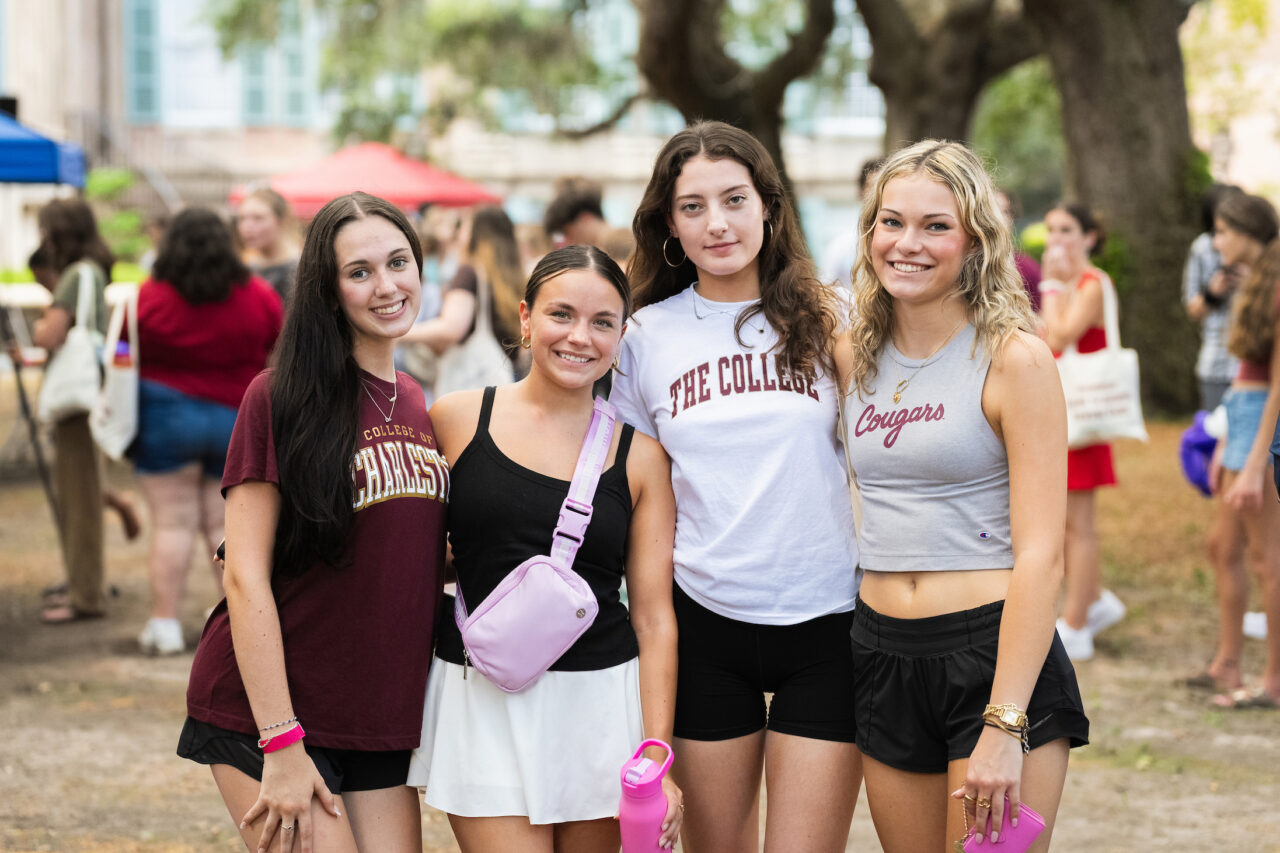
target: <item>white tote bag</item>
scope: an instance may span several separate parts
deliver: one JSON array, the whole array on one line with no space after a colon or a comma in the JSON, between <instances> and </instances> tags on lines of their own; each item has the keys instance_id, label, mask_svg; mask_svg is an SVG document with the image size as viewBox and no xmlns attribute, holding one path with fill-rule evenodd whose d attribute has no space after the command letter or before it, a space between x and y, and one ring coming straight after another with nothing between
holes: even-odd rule
<instances>
[{"instance_id":1,"label":"white tote bag","mask_svg":"<svg viewBox=\"0 0 1280 853\"><path fill-rule=\"evenodd\" d=\"M68 330L64 343L52 356L45 371L38 403L38 416L43 423L52 424L71 416L88 413L96 403L101 381L97 349L98 340L94 272L89 263L82 261L79 265L79 283L75 324Z\"/></svg>"},{"instance_id":2,"label":"white tote bag","mask_svg":"<svg viewBox=\"0 0 1280 853\"><path fill-rule=\"evenodd\" d=\"M443 353L438 360L436 381L434 389L436 399L454 391L475 389L509 383L514 380L514 370L505 350L496 338L492 329L489 285L483 271L476 267L477 285L475 322L472 332L466 340Z\"/></svg>"},{"instance_id":3,"label":"white tote bag","mask_svg":"<svg viewBox=\"0 0 1280 853\"><path fill-rule=\"evenodd\" d=\"M1068 345L1057 361L1066 402L1069 448L1078 448L1124 438L1148 441L1141 408L1139 363L1137 352L1120 347L1117 297L1109 279L1104 275L1099 278L1102 287L1106 344L1104 349L1085 354L1079 353L1075 344Z\"/></svg>"},{"instance_id":4,"label":"white tote bag","mask_svg":"<svg viewBox=\"0 0 1280 853\"><path fill-rule=\"evenodd\" d=\"M117 461L121 459L136 436L138 427L139 363L140 350L137 323L137 306L138 292L134 289L124 301L116 305L110 320L103 354L104 382L90 416L90 427L95 441L106 455ZM127 336L122 339L121 335L127 325Z\"/></svg>"}]
</instances>

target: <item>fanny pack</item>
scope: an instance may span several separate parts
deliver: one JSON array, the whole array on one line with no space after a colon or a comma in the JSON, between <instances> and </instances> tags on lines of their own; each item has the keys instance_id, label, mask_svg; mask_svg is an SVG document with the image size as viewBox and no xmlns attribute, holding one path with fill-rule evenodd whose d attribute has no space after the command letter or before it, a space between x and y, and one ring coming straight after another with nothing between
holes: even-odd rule
<instances>
[{"instance_id":1,"label":"fanny pack","mask_svg":"<svg viewBox=\"0 0 1280 853\"><path fill-rule=\"evenodd\" d=\"M464 644L464 679L468 663L499 688L510 693L519 692L536 681L591 626L598 612L598 602L588 583L571 568L593 514L593 498L611 444L615 423L615 406L600 398L596 398L591 422L580 453L568 494L561 506L549 555L530 557L509 573L469 616L459 581L455 603L455 618Z\"/></svg>"}]
</instances>

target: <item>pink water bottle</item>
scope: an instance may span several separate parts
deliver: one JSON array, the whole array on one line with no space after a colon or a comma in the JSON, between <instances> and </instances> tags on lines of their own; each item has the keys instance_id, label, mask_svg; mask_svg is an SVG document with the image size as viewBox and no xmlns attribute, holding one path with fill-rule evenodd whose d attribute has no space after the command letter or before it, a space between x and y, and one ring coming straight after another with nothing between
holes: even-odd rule
<instances>
[{"instance_id":1,"label":"pink water bottle","mask_svg":"<svg viewBox=\"0 0 1280 853\"><path fill-rule=\"evenodd\" d=\"M662 781L673 760L672 748L662 740L648 739L641 743L632 758L623 765L621 772L621 794L619 814L623 853L668 853L658 844L667 811L667 801L662 788ZM661 765L641 754L648 746L658 746L666 751L667 757Z\"/></svg>"}]
</instances>

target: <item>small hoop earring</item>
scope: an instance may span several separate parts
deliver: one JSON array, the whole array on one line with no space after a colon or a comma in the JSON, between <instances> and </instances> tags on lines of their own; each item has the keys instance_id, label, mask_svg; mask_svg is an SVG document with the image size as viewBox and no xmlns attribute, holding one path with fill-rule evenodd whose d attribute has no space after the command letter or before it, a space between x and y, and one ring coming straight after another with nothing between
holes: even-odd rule
<instances>
[{"instance_id":1,"label":"small hoop earring","mask_svg":"<svg viewBox=\"0 0 1280 853\"><path fill-rule=\"evenodd\" d=\"M521 348L526 349L531 349L531 340L530 336L526 335L522 335L520 340L520 344Z\"/></svg>"},{"instance_id":2,"label":"small hoop earring","mask_svg":"<svg viewBox=\"0 0 1280 853\"><path fill-rule=\"evenodd\" d=\"M616 354L615 357L611 365L611 369L616 372L619 368L619 358Z\"/></svg>"},{"instance_id":3,"label":"small hoop earring","mask_svg":"<svg viewBox=\"0 0 1280 853\"><path fill-rule=\"evenodd\" d=\"M664 260L669 267L676 268L680 266L687 259L687 255L678 262L674 263L669 260L667 249L670 241L673 237L669 236L664 242L662 246L662 252Z\"/></svg>"},{"instance_id":4,"label":"small hoop earring","mask_svg":"<svg viewBox=\"0 0 1280 853\"><path fill-rule=\"evenodd\" d=\"M769 220L765 218L764 225L768 230L767 238L766 239L771 241L773 237L773 232L771 224Z\"/></svg>"}]
</instances>

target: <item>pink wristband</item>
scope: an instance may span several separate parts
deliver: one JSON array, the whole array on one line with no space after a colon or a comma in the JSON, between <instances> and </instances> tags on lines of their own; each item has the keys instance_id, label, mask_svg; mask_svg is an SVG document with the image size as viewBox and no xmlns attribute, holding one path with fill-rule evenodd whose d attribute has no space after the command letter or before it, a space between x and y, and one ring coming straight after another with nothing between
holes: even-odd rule
<instances>
[{"instance_id":1,"label":"pink wristband","mask_svg":"<svg viewBox=\"0 0 1280 853\"><path fill-rule=\"evenodd\" d=\"M259 740L258 745L262 750L264 754L270 753L287 747L304 738L305 732L299 723L289 729L272 737Z\"/></svg>"}]
</instances>

